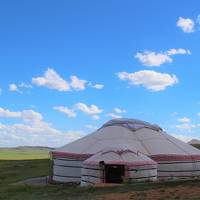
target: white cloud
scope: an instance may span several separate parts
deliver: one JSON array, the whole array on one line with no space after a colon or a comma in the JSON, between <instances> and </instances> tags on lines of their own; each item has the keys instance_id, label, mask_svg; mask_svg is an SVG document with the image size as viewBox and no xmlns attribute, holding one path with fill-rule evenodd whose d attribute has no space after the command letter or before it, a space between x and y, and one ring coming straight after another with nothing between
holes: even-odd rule
<instances>
[{"instance_id":1,"label":"white cloud","mask_svg":"<svg viewBox=\"0 0 200 200\"><path fill-rule=\"evenodd\" d=\"M75 107L78 111L79 110L84 113L91 116L93 118L91 119L97 120L101 119L100 118L99 114L103 112L103 110L99 108L97 108L99 107L93 104L89 106L88 106L85 104L80 102L76 104Z\"/></svg>"},{"instance_id":2,"label":"white cloud","mask_svg":"<svg viewBox=\"0 0 200 200\"><path fill-rule=\"evenodd\" d=\"M10 84L9 87L9 91L14 92L18 92L19 90L17 85L15 84Z\"/></svg>"},{"instance_id":3,"label":"white cloud","mask_svg":"<svg viewBox=\"0 0 200 200\"><path fill-rule=\"evenodd\" d=\"M200 24L200 15L198 15L196 21L197 24Z\"/></svg>"},{"instance_id":4,"label":"white cloud","mask_svg":"<svg viewBox=\"0 0 200 200\"><path fill-rule=\"evenodd\" d=\"M187 143L188 142L192 140L194 138L192 136L188 136L179 134L172 134L172 136L182 141Z\"/></svg>"},{"instance_id":5,"label":"white cloud","mask_svg":"<svg viewBox=\"0 0 200 200\"><path fill-rule=\"evenodd\" d=\"M16 112L10 111L6 109L1 108L0 111L0 117L5 117L16 118L16 117L23 121L21 122L23 123L14 124L10 125L0 124L0 146L8 146L29 145L52 146L60 146L79 138L85 135L86 134L82 131L71 131L63 132L54 128L48 123L43 120L43 116L39 113L32 110L25 110Z\"/></svg>"},{"instance_id":6,"label":"white cloud","mask_svg":"<svg viewBox=\"0 0 200 200\"><path fill-rule=\"evenodd\" d=\"M195 24L193 20L189 18L187 18L179 17L178 21L177 22L177 26L181 28L185 33L189 33L194 32L194 28Z\"/></svg>"},{"instance_id":7,"label":"white cloud","mask_svg":"<svg viewBox=\"0 0 200 200\"><path fill-rule=\"evenodd\" d=\"M7 118L17 118L21 117L21 112L14 112L7 109L1 108L0 106L0 117Z\"/></svg>"},{"instance_id":8,"label":"white cloud","mask_svg":"<svg viewBox=\"0 0 200 200\"><path fill-rule=\"evenodd\" d=\"M135 57L136 58L138 58L141 63L145 66L159 66L164 63L169 62L169 63L172 62L172 57L171 59L168 55L160 53L156 53L151 51L146 51L142 53L137 53Z\"/></svg>"},{"instance_id":9,"label":"white cloud","mask_svg":"<svg viewBox=\"0 0 200 200\"><path fill-rule=\"evenodd\" d=\"M99 107L93 104L91 106L87 106L86 104L80 102L76 104L76 108L81 111L85 113L85 114L92 115L96 115L102 113L103 111L102 109L98 108Z\"/></svg>"},{"instance_id":10,"label":"white cloud","mask_svg":"<svg viewBox=\"0 0 200 200\"><path fill-rule=\"evenodd\" d=\"M70 85L73 89L78 90L85 90L87 82L86 80L82 80L80 79L76 76L71 76L70 79L71 77L71 81Z\"/></svg>"},{"instance_id":11,"label":"white cloud","mask_svg":"<svg viewBox=\"0 0 200 200\"><path fill-rule=\"evenodd\" d=\"M81 79L74 75L72 76L70 76L70 81L67 81L62 78L56 71L50 68L48 68L42 77L38 77L32 78L32 83L38 86L41 86L46 87L50 89L54 89L60 91L69 91L73 90L80 91L85 90L87 86L89 86L96 89L101 89L105 86L101 84L95 84L93 85L90 81L89 84L87 80L85 80ZM22 83L18 86L29 88L27 87L32 87L32 85Z\"/></svg>"},{"instance_id":12,"label":"white cloud","mask_svg":"<svg viewBox=\"0 0 200 200\"><path fill-rule=\"evenodd\" d=\"M121 118L123 117L114 113L108 113L107 116L114 118L113 119L117 118Z\"/></svg>"},{"instance_id":13,"label":"white cloud","mask_svg":"<svg viewBox=\"0 0 200 200\"><path fill-rule=\"evenodd\" d=\"M119 108L114 108L114 112L118 113L119 114L128 112L126 110Z\"/></svg>"},{"instance_id":14,"label":"white cloud","mask_svg":"<svg viewBox=\"0 0 200 200\"><path fill-rule=\"evenodd\" d=\"M54 89L60 91L68 91L70 90L70 86L68 82L63 79L57 72L50 68L48 68L45 73L44 76L40 77L32 78L32 83L38 86L41 86L46 87L50 89Z\"/></svg>"},{"instance_id":15,"label":"white cloud","mask_svg":"<svg viewBox=\"0 0 200 200\"><path fill-rule=\"evenodd\" d=\"M173 117L178 115L180 113L176 112L174 112L171 114Z\"/></svg>"},{"instance_id":16,"label":"white cloud","mask_svg":"<svg viewBox=\"0 0 200 200\"><path fill-rule=\"evenodd\" d=\"M21 94L23 94L23 91L20 89L32 89L32 85L28 84L26 84L22 82L23 83L18 84L18 85L14 83L10 84L9 87L9 91L13 92L17 92Z\"/></svg>"},{"instance_id":17,"label":"white cloud","mask_svg":"<svg viewBox=\"0 0 200 200\"><path fill-rule=\"evenodd\" d=\"M21 119L24 123L33 125L33 124L38 126L39 127L43 123L43 116L39 113L32 110L15 111L11 111L7 109L1 108L0 109L0 117L3 118L17 118Z\"/></svg>"},{"instance_id":18,"label":"white cloud","mask_svg":"<svg viewBox=\"0 0 200 200\"><path fill-rule=\"evenodd\" d=\"M177 83L178 83L178 78L174 75L172 75L164 73L160 73L155 71L147 70L144 70L133 73L121 72L118 73L119 80L127 81L132 85L141 85L145 87L147 89L153 91L161 91L166 89L166 87L171 86Z\"/></svg>"},{"instance_id":19,"label":"white cloud","mask_svg":"<svg viewBox=\"0 0 200 200\"><path fill-rule=\"evenodd\" d=\"M104 87L104 85L102 84L96 84L92 86L96 89L103 89Z\"/></svg>"},{"instance_id":20,"label":"white cloud","mask_svg":"<svg viewBox=\"0 0 200 200\"><path fill-rule=\"evenodd\" d=\"M85 135L86 134L82 131L75 131L71 130L64 132L63 132L52 127L49 124L45 123L46 125L38 127L37 125L19 124L6 125L2 124L0 126L0 146L8 147L9 146L24 146L28 145L35 146L48 146L57 147L73 141Z\"/></svg>"},{"instance_id":21,"label":"white cloud","mask_svg":"<svg viewBox=\"0 0 200 200\"><path fill-rule=\"evenodd\" d=\"M89 106L83 103L79 102L80 103L75 104L73 109L68 108L63 106L57 106L53 107L54 110L64 113L69 117L76 117L77 115L78 114L74 111L78 111L78 110L92 117L92 119L97 120L101 119L100 118L99 114L103 112L103 110L99 108L97 108L99 107L93 104Z\"/></svg>"},{"instance_id":22,"label":"white cloud","mask_svg":"<svg viewBox=\"0 0 200 200\"><path fill-rule=\"evenodd\" d=\"M19 84L18 87L22 88L31 89L34 87L30 84L27 84L23 82Z\"/></svg>"},{"instance_id":23,"label":"white cloud","mask_svg":"<svg viewBox=\"0 0 200 200\"><path fill-rule=\"evenodd\" d=\"M104 88L104 85L102 84L92 84L90 81L88 85L91 87L99 90Z\"/></svg>"},{"instance_id":24,"label":"white cloud","mask_svg":"<svg viewBox=\"0 0 200 200\"><path fill-rule=\"evenodd\" d=\"M66 107L62 106L57 106L52 108L55 110L61 112L65 114L69 117L72 118L72 117L76 117L77 115L74 111L73 109L70 109Z\"/></svg>"},{"instance_id":25,"label":"white cloud","mask_svg":"<svg viewBox=\"0 0 200 200\"><path fill-rule=\"evenodd\" d=\"M193 124L185 123L183 124L174 126L176 127L174 128L185 130L191 131L191 130L199 127L199 124Z\"/></svg>"},{"instance_id":26,"label":"white cloud","mask_svg":"<svg viewBox=\"0 0 200 200\"><path fill-rule=\"evenodd\" d=\"M200 116L200 111L198 114L197 112L197 116Z\"/></svg>"},{"instance_id":27,"label":"white cloud","mask_svg":"<svg viewBox=\"0 0 200 200\"><path fill-rule=\"evenodd\" d=\"M171 49L167 51L167 53L169 56L172 55L182 54L182 55L186 54L190 55L191 54L190 50L180 48L178 49Z\"/></svg>"},{"instance_id":28,"label":"white cloud","mask_svg":"<svg viewBox=\"0 0 200 200\"><path fill-rule=\"evenodd\" d=\"M98 127L93 125L87 124L89 125L85 125L86 128L94 130L98 129Z\"/></svg>"},{"instance_id":29,"label":"white cloud","mask_svg":"<svg viewBox=\"0 0 200 200\"><path fill-rule=\"evenodd\" d=\"M178 49L171 49L163 53L162 52L158 53L151 51L145 51L141 53L141 52L136 53L135 58L139 59L139 60L142 64L142 65L150 67L156 66L157 67L165 63L171 63L173 60L171 56L181 54L191 54L191 52L190 51L185 49L180 48Z\"/></svg>"},{"instance_id":30,"label":"white cloud","mask_svg":"<svg viewBox=\"0 0 200 200\"><path fill-rule=\"evenodd\" d=\"M23 120L23 122L30 124L37 124L39 125L41 121L42 123L43 118L41 114L32 110L15 111L11 111L7 109L1 108L0 106L0 117L3 118L18 118Z\"/></svg>"},{"instance_id":31,"label":"white cloud","mask_svg":"<svg viewBox=\"0 0 200 200\"><path fill-rule=\"evenodd\" d=\"M91 117L95 120L99 120L100 118L100 116L98 115L94 115Z\"/></svg>"},{"instance_id":32,"label":"white cloud","mask_svg":"<svg viewBox=\"0 0 200 200\"><path fill-rule=\"evenodd\" d=\"M40 124L40 122L41 124L43 120L43 116L39 113L32 110L23 110L21 113L21 117L23 120L25 122L29 124L35 124L39 126Z\"/></svg>"},{"instance_id":33,"label":"white cloud","mask_svg":"<svg viewBox=\"0 0 200 200\"><path fill-rule=\"evenodd\" d=\"M182 117L184 118L179 118L178 121L183 123L187 123L191 122L191 119L186 117Z\"/></svg>"}]
</instances>

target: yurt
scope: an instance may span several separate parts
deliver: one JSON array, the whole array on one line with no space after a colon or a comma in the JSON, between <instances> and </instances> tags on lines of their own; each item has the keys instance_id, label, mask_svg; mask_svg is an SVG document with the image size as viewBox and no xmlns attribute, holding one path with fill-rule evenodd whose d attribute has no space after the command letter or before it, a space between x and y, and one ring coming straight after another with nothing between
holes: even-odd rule
<instances>
[{"instance_id":1,"label":"yurt","mask_svg":"<svg viewBox=\"0 0 200 200\"><path fill-rule=\"evenodd\" d=\"M162 128L157 125L152 124L140 120L132 119L113 119L104 124L104 125L93 133L55 150L51 152L53 164L52 165L52 180L56 182L73 183L81 183L82 169L86 160L105 149L109 148L116 144L120 147L126 147L129 151L143 154L157 163L157 177L159 180L174 179L189 179L200 178L200 150L197 149L173 137L162 130ZM100 160L105 162L106 162L102 159Z\"/></svg>"},{"instance_id":2,"label":"yurt","mask_svg":"<svg viewBox=\"0 0 200 200\"><path fill-rule=\"evenodd\" d=\"M134 152L124 147L110 147L95 154L83 162L81 174L81 185L84 186L92 185L102 183L121 183L125 181L129 183L133 182L142 181L153 181L157 180L157 166L156 162L151 159L143 154L139 152Z\"/></svg>"}]
</instances>

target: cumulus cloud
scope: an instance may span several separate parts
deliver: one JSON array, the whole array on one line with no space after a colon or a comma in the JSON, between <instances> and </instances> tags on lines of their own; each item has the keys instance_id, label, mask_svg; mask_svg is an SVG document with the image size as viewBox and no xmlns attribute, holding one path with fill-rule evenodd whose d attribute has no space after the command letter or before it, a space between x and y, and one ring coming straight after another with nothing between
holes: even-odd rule
<instances>
[{"instance_id":1,"label":"cumulus cloud","mask_svg":"<svg viewBox=\"0 0 200 200\"><path fill-rule=\"evenodd\" d=\"M200 15L198 15L196 21L197 24L200 24Z\"/></svg>"},{"instance_id":2,"label":"cumulus cloud","mask_svg":"<svg viewBox=\"0 0 200 200\"><path fill-rule=\"evenodd\" d=\"M48 123L43 120L43 116L39 113L32 110L26 110L15 112L16 111L11 111L7 109L0 108L0 117L13 118L18 118L23 121L20 123L10 125L0 124L0 146L8 146L29 145L52 146L60 146L79 138L85 135L86 134L82 131L69 131L65 132L58 130L54 128Z\"/></svg>"},{"instance_id":3,"label":"cumulus cloud","mask_svg":"<svg viewBox=\"0 0 200 200\"><path fill-rule=\"evenodd\" d=\"M171 49L165 52L161 52L157 53L152 51L148 51L140 52L136 53L135 58L136 58L140 61L142 65L150 67L157 67L165 63L171 63L173 60L171 56L181 54L191 54L191 52L190 51L185 49L180 48L178 49Z\"/></svg>"},{"instance_id":4,"label":"cumulus cloud","mask_svg":"<svg viewBox=\"0 0 200 200\"><path fill-rule=\"evenodd\" d=\"M17 86L21 88L32 89L34 87L30 84L28 84L26 83L22 82Z\"/></svg>"},{"instance_id":5,"label":"cumulus cloud","mask_svg":"<svg viewBox=\"0 0 200 200\"><path fill-rule=\"evenodd\" d=\"M151 51L146 51L142 53L137 53L135 57L136 58L138 58L141 63L145 66L151 66L149 67L155 66L159 66L167 62L172 62L172 58L168 55L160 53L156 53Z\"/></svg>"},{"instance_id":6,"label":"cumulus cloud","mask_svg":"<svg viewBox=\"0 0 200 200\"><path fill-rule=\"evenodd\" d=\"M189 18L187 18L179 17L178 21L177 22L177 26L181 28L183 31L183 32L188 33L194 32L194 28L195 24L193 20Z\"/></svg>"},{"instance_id":7,"label":"cumulus cloud","mask_svg":"<svg viewBox=\"0 0 200 200\"><path fill-rule=\"evenodd\" d=\"M56 106L54 107L53 108L53 109L60 112L65 114L69 117L72 118L77 116L76 112L72 109L66 108L68 107L60 106Z\"/></svg>"},{"instance_id":8,"label":"cumulus cloud","mask_svg":"<svg viewBox=\"0 0 200 200\"><path fill-rule=\"evenodd\" d=\"M93 88L98 89L103 89L104 85L102 84L95 84L94 86L93 84Z\"/></svg>"},{"instance_id":9,"label":"cumulus cloud","mask_svg":"<svg viewBox=\"0 0 200 200\"><path fill-rule=\"evenodd\" d=\"M76 104L76 108L81 111L89 115L94 115L102 113L103 110L99 108L97 108L99 107L93 104L91 106L87 106L86 104L80 102Z\"/></svg>"},{"instance_id":10,"label":"cumulus cloud","mask_svg":"<svg viewBox=\"0 0 200 200\"><path fill-rule=\"evenodd\" d=\"M102 84L92 84L90 81L88 85L91 87L99 90L104 88L104 85Z\"/></svg>"},{"instance_id":11,"label":"cumulus cloud","mask_svg":"<svg viewBox=\"0 0 200 200\"><path fill-rule=\"evenodd\" d=\"M103 112L104 111L97 106L93 104L89 106L88 106L85 104L80 102L76 104L75 107L78 111L79 110L84 113L88 115L92 116L93 119L96 120L100 119L99 114Z\"/></svg>"},{"instance_id":12,"label":"cumulus cloud","mask_svg":"<svg viewBox=\"0 0 200 200\"><path fill-rule=\"evenodd\" d=\"M73 89L78 90L85 90L87 82L86 80L82 80L80 79L76 76L71 76L70 79L71 77L71 81L70 85Z\"/></svg>"},{"instance_id":13,"label":"cumulus cloud","mask_svg":"<svg viewBox=\"0 0 200 200\"><path fill-rule=\"evenodd\" d=\"M94 130L98 129L98 127L93 125L88 124L84 126L89 129Z\"/></svg>"},{"instance_id":14,"label":"cumulus cloud","mask_svg":"<svg viewBox=\"0 0 200 200\"><path fill-rule=\"evenodd\" d=\"M68 81L64 80L56 71L50 68L48 68L45 72L43 76L39 77L32 78L32 83L40 87L46 87L50 89L54 89L60 91L64 91L64 92L73 90L80 91L85 90L87 86L89 86L96 89L101 89L105 86L101 84L95 84L93 85L90 81L89 84L87 80L85 80L81 79L74 75L72 76L70 76L70 80ZM29 88L27 87L31 87L31 85L22 83L18 86Z\"/></svg>"},{"instance_id":15,"label":"cumulus cloud","mask_svg":"<svg viewBox=\"0 0 200 200\"><path fill-rule=\"evenodd\" d=\"M60 91L69 91L70 89L70 84L61 77L57 72L50 68L48 68L42 77L38 77L32 78L32 83L38 86L41 86L46 87L50 89L54 89Z\"/></svg>"},{"instance_id":16,"label":"cumulus cloud","mask_svg":"<svg viewBox=\"0 0 200 200\"><path fill-rule=\"evenodd\" d=\"M19 90L16 84L13 83L9 85L9 91L14 92L18 92Z\"/></svg>"},{"instance_id":17,"label":"cumulus cloud","mask_svg":"<svg viewBox=\"0 0 200 200\"><path fill-rule=\"evenodd\" d=\"M119 114L128 112L126 110L119 108L114 108L114 112L118 113Z\"/></svg>"},{"instance_id":18,"label":"cumulus cloud","mask_svg":"<svg viewBox=\"0 0 200 200\"><path fill-rule=\"evenodd\" d=\"M23 82L19 84L17 84L13 83L9 85L9 91L13 92L17 92L21 94L23 94L23 89L32 89L32 85L31 84L27 84Z\"/></svg>"},{"instance_id":19,"label":"cumulus cloud","mask_svg":"<svg viewBox=\"0 0 200 200\"><path fill-rule=\"evenodd\" d=\"M22 122L29 124L33 124L38 125L38 128L42 122L43 124L43 116L39 113L32 110L15 111L11 111L7 109L6 109L0 107L0 117L3 118L18 118L22 120L24 121Z\"/></svg>"},{"instance_id":20,"label":"cumulus cloud","mask_svg":"<svg viewBox=\"0 0 200 200\"><path fill-rule=\"evenodd\" d=\"M0 146L4 147L13 146L29 145L33 146L47 146L58 147L67 143L71 142L84 136L85 132L81 131L77 131L71 130L64 132L61 131L54 128L49 125L43 126L38 127L37 125L19 124L6 125L2 124L0 126Z\"/></svg>"},{"instance_id":21,"label":"cumulus cloud","mask_svg":"<svg viewBox=\"0 0 200 200\"><path fill-rule=\"evenodd\" d=\"M17 118L21 117L21 112L14 112L7 109L1 108L0 106L0 117L7 118Z\"/></svg>"},{"instance_id":22,"label":"cumulus cloud","mask_svg":"<svg viewBox=\"0 0 200 200\"><path fill-rule=\"evenodd\" d=\"M109 113L105 115L108 116L114 119L118 118L122 118L123 117L114 113Z\"/></svg>"},{"instance_id":23,"label":"cumulus cloud","mask_svg":"<svg viewBox=\"0 0 200 200\"><path fill-rule=\"evenodd\" d=\"M32 110L15 111L11 111L7 109L1 108L0 106L0 117L3 118L18 118L23 120L23 122L30 124L38 124L39 127L40 123L42 123L43 118L41 114Z\"/></svg>"},{"instance_id":24,"label":"cumulus cloud","mask_svg":"<svg viewBox=\"0 0 200 200\"><path fill-rule=\"evenodd\" d=\"M80 111L92 117L92 119L97 120L101 119L100 118L99 114L103 112L104 111L97 106L93 104L89 106L81 102L80 102L76 104L71 109L64 106L56 106L52 108L55 110L61 112L65 114L69 117L76 117L77 115L77 111Z\"/></svg>"},{"instance_id":25,"label":"cumulus cloud","mask_svg":"<svg viewBox=\"0 0 200 200\"><path fill-rule=\"evenodd\" d=\"M124 81L128 81L130 85L141 85L147 89L155 92L164 90L169 86L171 86L177 83L178 83L178 79L175 75L171 75L166 73L160 73L155 71L147 70L141 70L143 71L133 72L135 73L119 72L118 75L119 79Z\"/></svg>"},{"instance_id":26,"label":"cumulus cloud","mask_svg":"<svg viewBox=\"0 0 200 200\"><path fill-rule=\"evenodd\" d=\"M172 134L172 136L180 140L182 140L182 141L187 143L188 142L192 140L193 138L194 137L185 135L177 134Z\"/></svg>"},{"instance_id":27,"label":"cumulus cloud","mask_svg":"<svg viewBox=\"0 0 200 200\"><path fill-rule=\"evenodd\" d=\"M176 125L175 128L183 130L186 130L191 131L191 130L199 127L200 125L200 124L195 124L183 123L185 124Z\"/></svg>"},{"instance_id":28,"label":"cumulus cloud","mask_svg":"<svg viewBox=\"0 0 200 200\"><path fill-rule=\"evenodd\" d=\"M92 115L92 119L97 120L101 119L100 118L100 116L98 115Z\"/></svg>"},{"instance_id":29,"label":"cumulus cloud","mask_svg":"<svg viewBox=\"0 0 200 200\"><path fill-rule=\"evenodd\" d=\"M167 51L167 53L169 56L172 55L182 54L186 54L190 55L191 54L190 50L180 48L178 49L171 49Z\"/></svg>"},{"instance_id":30,"label":"cumulus cloud","mask_svg":"<svg viewBox=\"0 0 200 200\"><path fill-rule=\"evenodd\" d=\"M191 122L191 119L186 117L182 117L184 118L179 118L178 121L183 123L187 123Z\"/></svg>"}]
</instances>

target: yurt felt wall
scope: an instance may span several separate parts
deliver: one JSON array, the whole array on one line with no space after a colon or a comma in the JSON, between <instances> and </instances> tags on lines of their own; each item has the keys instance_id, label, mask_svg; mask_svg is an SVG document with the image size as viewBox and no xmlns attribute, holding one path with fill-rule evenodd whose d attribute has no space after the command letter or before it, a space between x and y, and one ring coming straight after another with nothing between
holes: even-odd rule
<instances>
[{"instance_id":1,"label":"yurt felt wall","mask_svg":"<svg viewBox=\"0 0 200 200\"><path fill-rule=\"evenodd\" d=\"M72 155L69 154L55 153L56 152L52 153L53 167L52 172L53 170L52 177L52 181L56 182L71 183L77 183L77 184L81 182L81 170L83 162L88 156L80 155L79 156L75 155L72 154Z\"/></svg>"},{"instance_id":2,"label":"yurt felt wall","mask_svg":"<svg viewBox=\"0 0 200 200\"><path fill-rule=\"evenodd\" d=\"M156 181L157 179L157 164L149 163L144 164L146 163L139 165L133 165L128 166L128 170L130 182L149 181Z\"/></svg>"},{"instance_id":3,"label":"yurt felt wall","mask_svg":"<svg viewBox=\"0 0 200 200\"><path fill-rule=\"evenodd\" d=\"M104 173L102 167L99 166L101 165L94 165L96 164L92 165L84 164L82 165L81 176L81 186L85 186L97 184L105 182L103 180Z\"/></svg>"},{"instance_id":4,"label":"yurt felt wall","mask_svg":"<svg viewBox=\"0 0 200 200\"><path fill-rule=\"evenodd\" d=\"M161 180L169 180L188 179L200 179L200 160L199 156L195 157L196 156L187 156L175 155L171 155L165 156L167 155L157 156L152 156L152 159L156 160L158 164L158 179Z\"/></svg>"}]
</instances>

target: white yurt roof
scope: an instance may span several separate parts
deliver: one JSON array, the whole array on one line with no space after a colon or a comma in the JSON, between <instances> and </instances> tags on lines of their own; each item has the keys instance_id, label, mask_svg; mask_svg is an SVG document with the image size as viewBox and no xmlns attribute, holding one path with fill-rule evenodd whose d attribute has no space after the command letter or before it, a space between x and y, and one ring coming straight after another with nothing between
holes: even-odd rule
<instances>
[{"instance_id":1,"label":"white yurt roof","mask_svg":"<svg viewBox=\"0 0 200 200\"><path fill-rule=\"evenodd\" d=\"M197 149L173 137L162 130L159 126L148 123L140 120L130 119L114 119L104 124L101 128L90 134L84 137L55 150L53 153L64 154L88 155L92 155L102 150L112 146L116 144L120 146L126 145L128 149L134 152L140 152L144 154L152 156L155 155L183 155L181 156L190 155L200 155L200 150Z\"/></svg>"},{"instance_id":2,"label":"white yurt roof","mask_svg":"<svg viewBox=\"0 0 200 200\"><path fill-rule=\"evenodd\" d=\"M139 152L134 152L125 147L116 146L112 146L114 147L111 147L104 149L90 157L86 160L85 159L84 164L89 165L100 165L98 164L102 161L104 161L105 164L115 164L132 165L136 166L137 165L147 165L152 164L150 165L156 164L155 162L145 155Z\"/></svg>"}]
</instances>

